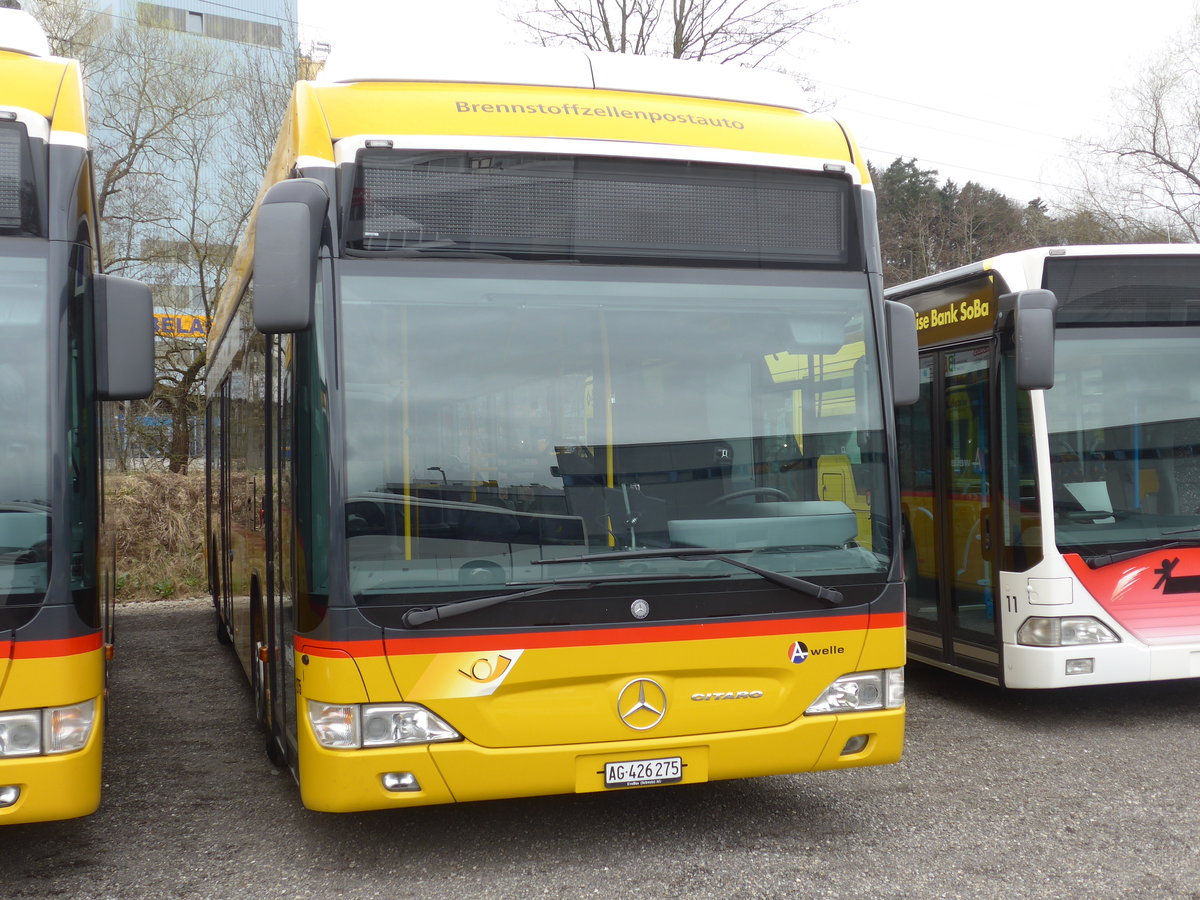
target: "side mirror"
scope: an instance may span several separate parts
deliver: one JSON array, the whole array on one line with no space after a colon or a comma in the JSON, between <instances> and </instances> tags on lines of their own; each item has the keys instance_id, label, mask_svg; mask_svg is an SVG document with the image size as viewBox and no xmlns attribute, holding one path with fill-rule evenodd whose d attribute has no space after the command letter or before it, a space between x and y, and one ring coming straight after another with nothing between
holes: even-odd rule
<instances>
[{"instance_id":1,"label":"side mirror","mask_svg":"<svg viewBox=\"0 0 1200 900\"><path fill-rule=\"evenodd\" d=\"M306 330L312 324L318 253L329 199L325 186L315 179L303 178L279 182L268 190L259 207L255 223L254 268L254 325L262 333L292 333Z\"/></svg>"},{"instance_id":2,"label":"side mirror","mask_svg":"<svg viewBox=\"0 0 1200 900\"><path fill-rule=\"evenodd\" d=\"M1026 390L1048 389L1054 386L1054 355L1057 300L1052 292L1044 289L1022 290L1012 296L1013 326L1016 366L1016 387ZM1009 297L1001 297L1001 308L1006 307Z\"/></svg>"},{"instance_id":3,"label":"side mirror","mask_svg":"<svg viewBox=\"0 0 1200 900\"><path fill-rule=\"evenodd\" d=\"M919 369L919 356L915 312L911 307L897 301L885 300L884 305L893 402L895 406L907 406L915 404L920 396Z\"/></svg>"},{"instance_id":4,"label":"side mirror","mask_svg":"<svg viewBox=\"0 0 1200 900\"><path fill-rule=\"evenodd\" d=\"M130 279L108 275L98 275L95 280L97 394L101 400L143 399L149 396L154 386L154 322L151 292L148 286Z\"/></svg>"}]
</instances>

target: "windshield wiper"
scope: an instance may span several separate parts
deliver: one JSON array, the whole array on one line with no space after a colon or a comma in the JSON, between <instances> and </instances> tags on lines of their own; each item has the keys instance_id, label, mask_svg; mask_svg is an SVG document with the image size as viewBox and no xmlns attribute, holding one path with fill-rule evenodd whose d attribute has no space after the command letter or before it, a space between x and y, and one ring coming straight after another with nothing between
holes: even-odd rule
<instances>
[{"instance_id":1,"label":"windshield wiper","mask_svg":"<svg viewBox=\"0 0 1200 900\"><path fill-rule=\"evenodd\" d=\"M451 601L430 607L417 607L407 610L400 619L405 627L414 628L433 622L484 609L512 600L525 598L558 590L576 590L603 583L616 582L699 579L713 577L705 574L655 573L627 573L589 576L575 576L541 582L518 582L507 585L513 587L523 587L534 584L539 586L513 593L493 595L462 600Z\"/></svg>"},{"instance_id":2,"label":"windshield wiper","mask_svg":"<svg viewBox=\"0 0 1200 900\"><path fill-rule=\"evenodd\" d=\"M1200 537L1188 540L1173 541L1148 547L1086 557L1082 557L1084 562L1092 569L1100 568L1109 565L1152 553L1172 549L1197 546L1200 542ZM1186 532L1171 532L1165 534L1184 533Z\"/></svg>"},{"instance_id":3,"label":"windshield wiper","mask_svg":"<svg viewBox=\"0 0 1200 900\"><path fill-rule=\"evenodd\" d=\"M547 565L568 563L668 558L722 562L753 573L772 583L815 598L833 607L844 604L844 597L841 592L803 579L761 568L741 560L733 559L730 555L756 552L753 548L720 549L706 548L653 548L648 549L611 552L572 557L539 559L534 563Z\"/></svg>"}]
</instances>

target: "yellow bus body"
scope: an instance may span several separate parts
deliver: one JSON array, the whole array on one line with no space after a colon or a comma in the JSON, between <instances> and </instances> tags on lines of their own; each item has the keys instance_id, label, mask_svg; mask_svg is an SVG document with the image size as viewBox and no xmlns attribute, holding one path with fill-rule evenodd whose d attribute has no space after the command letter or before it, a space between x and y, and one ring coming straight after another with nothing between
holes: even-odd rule
<instances>
[{"instance_id":1,"label":"yellow bus body","mask_svg":"<svg viewBox=\"0 0 1200 900\"><path fill-rule=\"evenodd\" d=\"M14 804L0 808L0 825L68 819L94 813L100 802L106 659L101 627L76 621L70 634L47 635L36 618L29 628L16 628L14 639L0 643L0 712L35 710L95 701L92 725L85 747L77 751L36 756L0 758L0 788L19 787L20 795ZM87 153L86 95L78 61L0 50L0 109L35 114L46 120L49 130L47 149L61 144ZM85 224L89 238L95 245L95 210L89 177L79 179L78 196L50 198L51 218L75 206L83 223L71 220L72 229Z\"/></svg>"},{"instance_id":2,"label":"yellow bus body","mask_svg":"<svg viewBox=\"0 0 1200 900\"><path fill-rule=\"evenodd\" d=\"M904 614L899 606L880 612L727 620L710 626L692 619L679 625L492 633L464 638L412 631L376 640L328 641L299 633L283 653L294 654L297 777L304 806L318 811L345 812L489 799L603 791L605 763L680 756L686 783L891 763L901 758L905 708L806 716L806 710L835 679L850 673L902 668L905 662ZM769 166L773 154L780 164L852 172L860 185L871 183L865 160L839 123L786 107L627 91L518 85L381 81L343 84L301 82L296 85L262 191L297 174L336 167L338 140L382 138L406 149L410 137L425 149L471 136L494 140L528 138L588 142L588 153L636 158L687 157L697 148ZM343 750L321 747L307 715L308 702L331 704L410 702L423 705L452 725L464 739L406 747ZM209 331L210 378L221 378L238 351L239 307L251 284L255 221L252 217ZM234 597L220 614L248 675L256 663L247 584L266 581L266 548L252 550L236 535L229 539L235 571L228 576ZM623 687L640 676L661 684L671 707L653 734L633 730L620 719L616 700ZM843 455L824 468L822 500L842 499L867 523L867 499L854 485L850 458ZM393 772L415 775L419 791L387 790L382 779ZM798 640L817 651L798 664L788 654ZM850 401L832 412L853 413Z\"/></svg>"},{"instance_id":3,"label":"yellow bus body","mask_svg":"<svg viewBox=\"0 0 1200 900\"><path fill-rule=\"evenodd\" d=\"M97 810L100 800L101 776L102 723L104 715L104 649L99 647L85 652L56 656L11 659L0 692L0 709L15 710L62 706L95 700L94 727L83 750L63 754L0 759L0 786L18 786L22 791L15 805L0 809L0 825L59 820L87 815Z\"/></svg>"},{"instance_id":4,"label":"yellow bus body","mask_svg":"<svg viewBox=\"0 0 1200 900\"><path fill-rule=\"evenodd\" d=\"M348 650L297 638L297 705L303 711L306 701L346 703L420 702L453 724L465 740L412 747L341 751L320 747L306 721L299 728L299 778L304 805L314 810L337 812L552 794L604 791L604 763L672 756L682 757L685 783L884 764L900 759L904 727L904 708L842 715L803 715L823 687L845 672L900 667L904 660L902 616L882 616L891 626L812 632L822 620L757 623L766 635L511 649L496 636L469 649L448 653L386 652L375 642ZM643 672L660 684L672 701L654 737L636 737L617 715L616 698L632 672ZM422 790L396 793L383 788L384 774L412 772ZM802 637L812 652L806 662L794 665L787 656L792 642ZM494 692L472 675L489 675L504 666L510 660ZM497 737L515 732L526 736L522 744L505 746ZM862 735L868 739L860 751L843 753L848 741ZM415 639L398 639L388 650L401 651ZM851 616L852 624L865 624L866 616Z\"/></svg>"}]
</instances>

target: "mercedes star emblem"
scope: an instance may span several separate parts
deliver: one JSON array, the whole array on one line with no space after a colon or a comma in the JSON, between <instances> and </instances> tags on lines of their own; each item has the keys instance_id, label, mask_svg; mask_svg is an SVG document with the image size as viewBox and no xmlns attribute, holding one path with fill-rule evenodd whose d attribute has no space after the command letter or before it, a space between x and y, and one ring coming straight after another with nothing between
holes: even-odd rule
<instances>
[{"instance_id":1,"label":"mercedes star emblem","mask_svg":"<svg viewBox=\"0 0 1200 900\"><path fill-rule=\"evenodd\" d=\"M618 715L625 724L632 729L642 731L651 729L661 722L665 715L667 704L666 692L657 682L648 678L638 678L629 682L620 692L617 704Z\"/></svg>"}]
</instances>

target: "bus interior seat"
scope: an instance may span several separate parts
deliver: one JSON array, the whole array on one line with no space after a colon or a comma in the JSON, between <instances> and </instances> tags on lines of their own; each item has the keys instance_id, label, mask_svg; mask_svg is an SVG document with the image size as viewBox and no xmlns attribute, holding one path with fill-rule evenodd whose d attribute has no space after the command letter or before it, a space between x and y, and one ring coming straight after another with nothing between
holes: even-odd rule
<instances>
[{"instance_id":1,"label":"bus interior seat","mask_svg":"<svg viewBox=\"0 0 1200 900\"><path fill-rule=\"evenodd\" d=\"M612 532L616 537L639 543L669 541L667 522L673 519L727 515L723 508L711 503L729 492L733 451L724 440L673 444L620 445L613 447L612 487L603 448L579 447L556 447L557 473L562 479L568 513L584 520L589 533Z\"/></svg>"}]
</instances>

